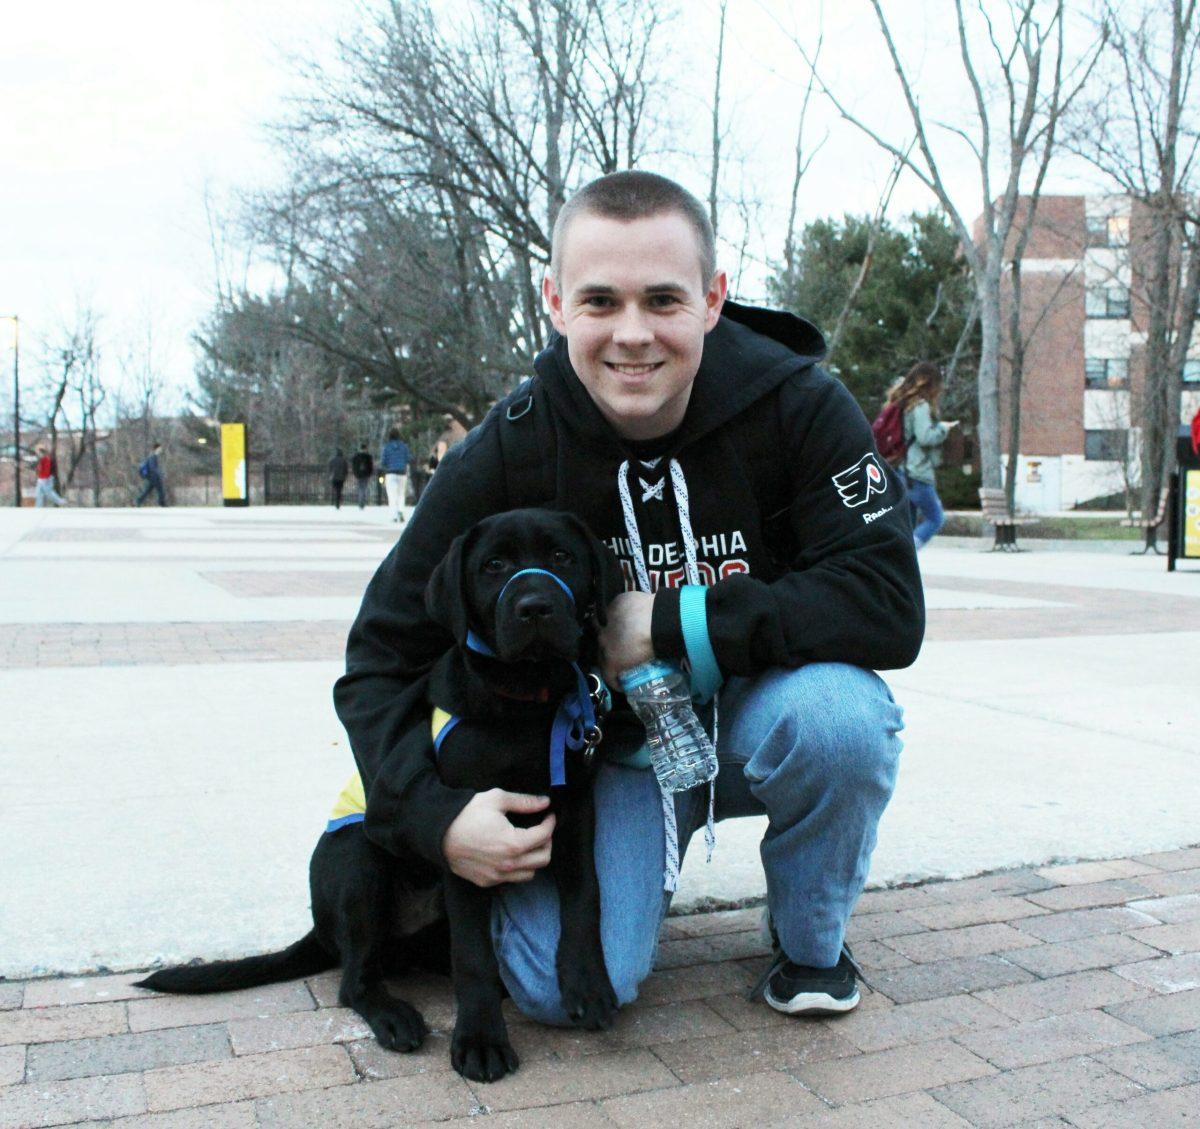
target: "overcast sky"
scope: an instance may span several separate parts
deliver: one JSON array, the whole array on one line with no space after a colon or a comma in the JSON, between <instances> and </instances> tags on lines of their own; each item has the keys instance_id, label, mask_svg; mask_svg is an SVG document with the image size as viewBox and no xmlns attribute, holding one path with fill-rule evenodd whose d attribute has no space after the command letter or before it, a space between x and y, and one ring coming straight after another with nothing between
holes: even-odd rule
<instances>
[{"instance_id":1,"label":"overcast sky","mask_svg":"<svg viewBox=\"0 0 1200 1129\"><path fill-rule=\"evenodd\" d=\"M83 302L99 312L110 362L146 324L153 324L163 360L177 390L189 383L194 355L188 337L212 302L213 273L205 195L224 207L235 190L268 185L280 175L266 127L284 113L287 94L296 90L290 59L303 53L327 57L334 35L358 17L351 0L90 0L7 4L0 35L0 315L21 315L23 384L37 382L38 343L52 338ZM730 155L744 158L740 173L730 169L729 192L742 177L767 204L761 220L775 232L784 215L804 68L782 29L792 29L812 44L817 5L796 0L731 0L725 104L732 119ZM830 81L859 112L896 131L904 124L897 89L866 0L851 0L826 12L824 62ZM818 103L811 138L830 134L801 192L802 218L871 211L887 173L888 160ZM902 23L903 47L928 99L963 108L947 0L906 0L889 5ZM693 146L705 146L708 89L715 50L716 0L690 0L671 34L681 73L672 98L694 125ZM947 163L955 197L972 218L979 210L978 176L968 159ZM898 189L892 211L898 215L933 202L911 178ZM707 186L694 170L664 166L659 169L703 193ZM1047 190L1074 191L1079 183L1058 177ZM761 272L742 280L743 291L761 289ZM0 378L0 405L10 400L7 381ZM768 242L777 254L781 236Z\"/></svg>"}]
</instances>

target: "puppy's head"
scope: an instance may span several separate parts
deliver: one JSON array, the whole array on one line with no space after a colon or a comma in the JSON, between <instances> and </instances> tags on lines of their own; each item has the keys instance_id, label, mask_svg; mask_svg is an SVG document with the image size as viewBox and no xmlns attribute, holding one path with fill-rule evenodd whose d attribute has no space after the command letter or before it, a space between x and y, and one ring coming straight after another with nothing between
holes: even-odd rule
<instances>
[{"instance_id":1,"label":"puppy's head","mask_svg":"<svg viewBox=\"0 0 1200 1129\"><path fill-rule=\"evenodd\" d=\"M447 627L461 646L472 631L504 662L578 659L583 651L588 629L605 621L605 607L622 585L616 558L574 515L537 509L512 510L485 519L456 539L430 579L426 592L426 606L431 618Z\"/></svg>"}]
</instances>

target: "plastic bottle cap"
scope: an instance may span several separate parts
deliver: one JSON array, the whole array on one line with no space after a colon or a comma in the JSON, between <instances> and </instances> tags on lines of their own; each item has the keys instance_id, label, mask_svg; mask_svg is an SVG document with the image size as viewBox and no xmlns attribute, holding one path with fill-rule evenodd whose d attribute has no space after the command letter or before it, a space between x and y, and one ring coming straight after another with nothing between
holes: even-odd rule
<instances>
[{"instance_id":1,"label":"plastic bottle cap","mask_svg":"<svg viewBox=\"0 0 1200 1129\"><path fill-rule=\"evenodd\" d=\"M671 676L680 673L679 667L672 662L661 660L652 660L638 665L620 673L619 680L622 690L626 693L652 680Z\"/></svg>"}]
</instances>

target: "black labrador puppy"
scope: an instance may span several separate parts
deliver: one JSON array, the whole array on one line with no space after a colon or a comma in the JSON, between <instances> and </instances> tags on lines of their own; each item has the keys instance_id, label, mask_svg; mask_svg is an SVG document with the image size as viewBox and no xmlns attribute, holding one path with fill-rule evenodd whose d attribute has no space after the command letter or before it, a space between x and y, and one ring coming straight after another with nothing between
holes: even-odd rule
<instances>
[{"instance_id":1,"label":"black labrador puppy","mask_svg":"<svg viewBox=\"0 0 1200 1129\"><path fill-rule=\"evenodd\" d=\"M608 1028L618 1007L601 948L599 891L593 857L594 810L592 796L599 682L586 674L596 657L595 629L622 581L616 558L574 515L528 508L488 517L455 540L427 584L426 605L431 617L452 631L456 643L432 668L429 704L451 718L436 736L438 774L450 787L549 795L556 818L549 869L559 893L561 929L557 968L564 1009L575 1025L590 1029ZM310 862L310 882L314 927L305 937L280 952L237 960L164 969L139 982L139 986L176 993L217 992L306 976L341 964L339 1002L361 1014L383 1046L400 1052L416 1049L428 1031L419 1012L389 992L383 980L415 966L445 971L448 951L458 1007L450 1054L455 1069L472 1080L495 1081L519 1066L501 1011L502 988L490 931L492 892L410 856L391 855L367 839L361 820L322 834ZM391 816L372 810L367 818L373 826Z\"/></svg>"}]
</instances>

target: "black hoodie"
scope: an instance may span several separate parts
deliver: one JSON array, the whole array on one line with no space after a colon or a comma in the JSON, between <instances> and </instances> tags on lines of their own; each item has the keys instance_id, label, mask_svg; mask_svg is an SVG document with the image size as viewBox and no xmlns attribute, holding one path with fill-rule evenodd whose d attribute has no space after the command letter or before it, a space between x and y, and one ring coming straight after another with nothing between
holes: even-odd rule
<instances>
[{"instance_id":1,"label":"black hoodie","mask_svg":"<svg viewBox=\"0 0 1200 1129\"><path fill-rule=\"evenodd\" d=\"M680 659L686 655L678 586L685 583L678 475L682 481L702 582L709 643L725 677L828 660L882 670L908 666L917 656L925 625L922 591L904 493L893 472L875 452L870 426L845 386L816 365L826 348L816 328L795 316L728 303L707 339L682 426L652 450L623 441L603 417L569 364L566 341L557 336L535 362L539 395L545 395L554 432L554 499L513 498L506 482L500 429L522 426L505 418L508 398L443 459L400 539L372 579L348 639L346 672L334 687L335 707L347 730L368 797L368 835L387 850L413 850L432 863L442 864L441 838L473 793L444 787L436 775L429 732L426 672L453 641L425 614L425 583L454 537L488 514L537 502L578 514L619 556L629 589L637 586L630 533L618 490L618 473L628 460L628 494L654 599L652 630L656 655Z\"/></svg>"}]
</instances>

